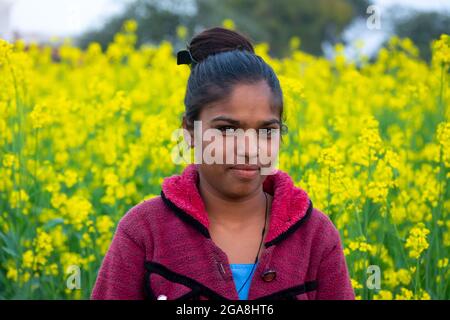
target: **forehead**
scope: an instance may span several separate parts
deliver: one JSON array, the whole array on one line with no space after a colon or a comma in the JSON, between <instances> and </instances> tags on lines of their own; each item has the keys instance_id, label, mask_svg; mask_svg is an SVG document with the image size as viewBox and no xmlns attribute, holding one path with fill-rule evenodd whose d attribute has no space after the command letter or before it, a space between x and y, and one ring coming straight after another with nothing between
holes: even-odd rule
<instances>
[{"instance_id":1,"label":"forehead","mask_svg":"<svg viewBox=\"0 0 450 320\"><path fill-rule=\"evenodd\" d=\"M266 81L262 81L252 84L239 84L235 85L230 95L226 100L215 103L202 110L201 118L204 120L208 120L220 115L229 117L244 123L252 123L271 118L279 118L278 112L272 105L272 100L273 98L271 90Z\"/></svg>"}]
</instances>

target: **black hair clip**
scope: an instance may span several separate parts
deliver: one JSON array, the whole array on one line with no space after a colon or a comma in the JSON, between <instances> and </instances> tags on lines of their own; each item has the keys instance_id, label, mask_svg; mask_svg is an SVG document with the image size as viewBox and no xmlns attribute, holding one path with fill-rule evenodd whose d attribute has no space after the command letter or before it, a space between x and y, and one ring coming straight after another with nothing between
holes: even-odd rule
<instances>
[{"instance_id":1,"label":"black hair clip","mask_svg":"<svg viewBox=\"0 0 450 320\"><path fill-rule=\"evenodd\" d=\"M189 65L193 65L198 63L192 56L189 50L182 50L177 53L177 65L185 64Z\"/></svg>"}]
</instances>

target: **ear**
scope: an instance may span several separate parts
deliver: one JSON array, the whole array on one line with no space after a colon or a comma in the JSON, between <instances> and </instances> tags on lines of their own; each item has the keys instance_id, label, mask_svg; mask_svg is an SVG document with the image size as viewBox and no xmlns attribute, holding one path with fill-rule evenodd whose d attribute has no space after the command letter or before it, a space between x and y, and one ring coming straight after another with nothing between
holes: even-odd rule
<instances>
[{"instance_id":1,"label":"ear","mask_svg":"<svg viewBox=\"0 0 450 320\"><path fill-rule=\"evenodd\" d=\"M193 129L186 117L184 114L182 122L182 126L184 130L185 137L184 137L187 144L192 148L194 147L194 134ZM186 136L187 133L190 136Z\"/></svg>"},{"instance_id":2,"label":"ear","mask_svg":"<svg viewBox=\"0 0 450 320\"><path fill-rule=\"evenodd\" d=\"M287 134L288 130L288 128L286 124L284 123L282 123L280 130L280 148L283 143L283 136Z\"/></svg>"}]
</instances>

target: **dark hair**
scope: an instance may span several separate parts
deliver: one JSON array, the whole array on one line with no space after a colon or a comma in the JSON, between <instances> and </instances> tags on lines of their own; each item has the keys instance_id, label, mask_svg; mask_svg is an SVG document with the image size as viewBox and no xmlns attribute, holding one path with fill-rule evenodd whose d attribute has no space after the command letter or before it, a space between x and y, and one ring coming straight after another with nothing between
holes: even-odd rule
<instances>
[{"instance_id":1,"label":"dark hair","mask_svg":"<svg viewBox=\"0 0 450 320\"><path fill-rule=\"evenodd\" d=\"M283 123L283 96L279 81L274 71L260 56L256 55L253 46L248 38L240 33L220 27L215 27L205 30L194 37L188 46L191 56L198 63L192 63L184 102L186 110L185 115L188 127L192 126L194 121L198 119L199 114L203 107L213 102L221 101L228 97L232 90L234 85L241 83L246 83L250 84L265 80L272 91L272 108L279 108L279 113L283 128L288 129Z\"/></svg>"}]
</instances>

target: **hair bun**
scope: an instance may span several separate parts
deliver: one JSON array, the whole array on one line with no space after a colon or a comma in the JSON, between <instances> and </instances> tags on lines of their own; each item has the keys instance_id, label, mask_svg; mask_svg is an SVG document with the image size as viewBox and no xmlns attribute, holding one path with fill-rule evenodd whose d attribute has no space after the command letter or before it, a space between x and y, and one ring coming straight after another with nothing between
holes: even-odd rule
<instances>
[{"instance_id":1,"label":"hair bun","mask_svg":"<svg viewBox=\"0 0 450 320\"><path fill-rule=\"evenodd\" d=\"M215 27L204 30L193 38L188 46L188 50L194 62L200 62L208 57L208 56L223 52L235 50L245 50L255 54L253 45L251 43L249 38L238 32L221 27Z\"/></svg>"}]
</instances>

